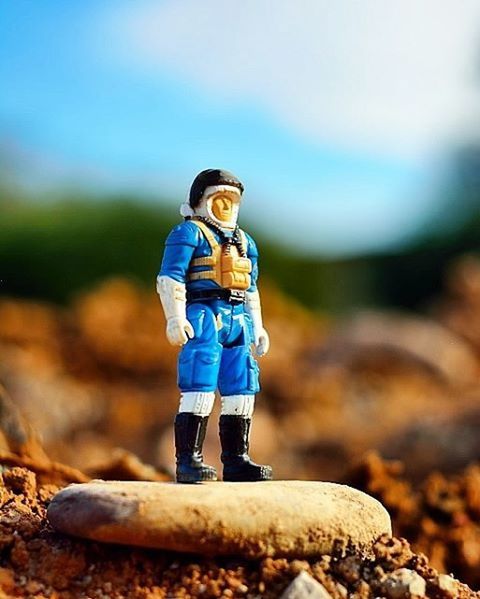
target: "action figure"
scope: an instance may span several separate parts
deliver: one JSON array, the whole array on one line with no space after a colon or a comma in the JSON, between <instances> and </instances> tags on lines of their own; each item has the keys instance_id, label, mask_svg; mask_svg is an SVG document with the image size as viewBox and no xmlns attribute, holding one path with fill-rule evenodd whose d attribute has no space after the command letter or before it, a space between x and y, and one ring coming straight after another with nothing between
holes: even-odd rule
<instances>
[{"instance_id":1,"label":"action figure","mask_svg":"<svg viewBox=\"0 0 480 599\"><path fill-rule=\"evenodd\" d=\"M252 354L252 344L258 357L267 354L270 339L263 326L259 294L257 289L258 267L258 253L254 240L237 226L237 219L244 186L234 175L224 170L208 169L198 175L191 186L188 201L183 204L180 211L185 220L173 228L167 239L161 269L157 279L157 288L167 322L167 338L172 345L182 346L178 360L178 383L181 393L179 411L175 418L176 482L190 483L217 479L216 469L203 463L202 450L208 419L212 410L217 386L221 395L220 438L222 449L223 481L259 481L272 479L272 467L254 463L248 455L250 430L255 394L259 391L258 366Z\"/></svg>"}]
</instances>

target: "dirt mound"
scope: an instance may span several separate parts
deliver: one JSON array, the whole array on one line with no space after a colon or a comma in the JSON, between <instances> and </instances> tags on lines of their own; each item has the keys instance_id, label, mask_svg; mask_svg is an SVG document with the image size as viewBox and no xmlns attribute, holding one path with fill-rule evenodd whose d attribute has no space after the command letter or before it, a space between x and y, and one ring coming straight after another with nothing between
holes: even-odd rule
<instances>
[{"instance_id":1,"label":"dirt mound","mask_svg":"<svg viewBox=\"0 0 480 599\"><path fill-rule=\"evenodd\" d=\"M69 483L96 477L130 480L167 480L173 457L172 421L178 406L175 367L176 351L165 342L163 315L154 292L146 292L126 280L106 281L65 308L15 300L0 299L0 378L13 402L0 393L0 464L4 468L0 494L0 585L8 595L74 597L249 596L276 597L303 567L313 574L335 597L387 596L396 583L385 587L385 572L399 584L416 577L398 570L415 570L427 583L428 596L451 597L451 579L438 578L422 556L412 554L406 541L378 542L374 560L340 551L333 557L310 562L284 560L247 562L236 559L208 560L193 556L108 547L53 534L43 515L54 490ZM451 573L480 589L480 466L465 466L478 458L480 343L480 262L470 257L454 266L447 291L429 318L367 317L341 326L335 320L307 312L272 287L263 290L266 325L272 340L272 351L262 365L262 386L252 432L253 458L274 465L277 478L340 480L354 457L373 447L391 459L401 456L408 468L370 456L351 472L348 482L380 499L392 514L396 535L408 537L414 551L427 554L433 567ZM205 450L208 463L218 464L219 446L214 413L208 428ZM40 436L32 436L30 428L11 407L20 408Z\"/></svg>"},{"instance_id":2,"label":"dirt mound","mask_svg":"<svg viewBox=\"0 0 480 599\"><path fill-rule=\"evenodd\" d=\"M352 470L346 479L348 483L372 495L381 501L393 518L394 534L407 537L415 549L428 555L433 566L443 572L451 572L475 588L480 588L480 465L474 463L457 475L447 476L433 472L419 486L414 486L404 477L404 465L397 461L384 461L376 453L369 453Z\"/></svg>"},{"instance_id":3,"label":"dirt mound","mask_svg":"<svg viewBox=\"0 0 480 599\"><path fill-rule=\"evenodd\" d=\"M425 556L414 554L404 539L381 538L374 545L374 558L355 554L347 547L338 546L332 556L323 556L318 560L270 559L248 561L233 557L208 559L193 555L122 547L77 540L53 532L45 519L46 507L59 487L48 482L48 476L39 476L25 468L14 467L3 470L0 483L0 589L8 596L68 599L87 597L102 599L123 597L148 599L172 597L214 597L277 598L294 578L304 570L321 582L334 599L344 599L348 596L358 599L382 595L389 596L388 583L403 570L415 572L425 581L428 596L438 598L458 597L463 598L480 596L449 577L442 577L430 566ZM395 597L409 597L408 587L403 591Z\"/></svg>"},{"instance_id":4,"label":"dirt mound","mask_svg":"<svg viewBox=\"0 0 480 599\"><path fill-rule=\"evenodd\" d=\"M305 310L272 286L262 289L266 325L273 341L271 351L261 365L262 391L258 398L252 432L252 448L255 460L273 464L278 478L338 480L352 458L373 447L392 457L402 456L406 446L412 448L408 463L418 465L419 477L435 466L452 472L478 456L477 438L453 431L441 452L431 432L443 427L445 419L460 418L478 408L478 377L480 358L470 339L462 339L462 330L452 332L428 318L368 315L344 324ZM173 468L172 424L180 396L176 384L176 351L165 339L163 314L154 291L145 291L127 280L107 280L65 308L24 301L0 299L0 378L16 403L39 433L51 458L86 472L110 461L111 452L120 446L159 468ZM217 405L208 428L205 449L207 461L219 467L219 445L216 421ZM424 422L429 425L412 431L413 423ZM463 314L466 309L461 302L454 310ZM480 303L467 309L480 311Z\"/></svg>"}]
</instances>

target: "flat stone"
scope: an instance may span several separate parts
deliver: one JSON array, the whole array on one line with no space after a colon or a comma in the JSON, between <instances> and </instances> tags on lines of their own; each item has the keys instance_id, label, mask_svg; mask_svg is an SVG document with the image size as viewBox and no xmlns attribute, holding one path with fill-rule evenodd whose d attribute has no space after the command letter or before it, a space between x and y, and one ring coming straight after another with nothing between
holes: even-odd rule
<instances>
[{"instance_id":1,"label":"flat stone","mask_svg":"<svg viewBox=\"0 0 480 599\"><path fill-rule=\"evenodd\" d=\"M48 518L55 530L92 540L211 555L234 554L253 558L271 556L304 558L331 553L335 542L349 543L360 550L369 550L377 537L384 533L391 534L391 520L384 507L374 498L348 486L333 483L305 481L274 481L251 483L214 482L192 485L157 482L141 482L93 481L85 484L73 484L60 491L53 499L48 509Z\"/></svg>"}]
</instances>

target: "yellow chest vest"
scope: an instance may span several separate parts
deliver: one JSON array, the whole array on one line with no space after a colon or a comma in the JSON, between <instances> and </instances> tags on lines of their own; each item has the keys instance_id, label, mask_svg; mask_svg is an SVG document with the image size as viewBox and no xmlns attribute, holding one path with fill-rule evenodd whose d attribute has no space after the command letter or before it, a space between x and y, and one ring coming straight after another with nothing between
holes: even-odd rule
<instances>
[{"instance_id":1,"label":"yellow chest vest","mask_svg":"<svg viewBox=\"0 0 480 599\"><path fill-rule=\"evenodd\" d=\"M208 266L208 269L197 272L191 272L187 275L188 281L203 280L213 280L224 289L241 290L247 290L251 285L251 277L252 265L249 258L241 256L236 245L232 243L226 243L220 244L209 227L203 221L192 219L191 221L200 229L209 244L211 251L211 255L192 259L190 263L190 267L201 266ZM242 245L245 255L247 248L247 240L244 232L240 230Z\"/></svg>"}]
</instances>

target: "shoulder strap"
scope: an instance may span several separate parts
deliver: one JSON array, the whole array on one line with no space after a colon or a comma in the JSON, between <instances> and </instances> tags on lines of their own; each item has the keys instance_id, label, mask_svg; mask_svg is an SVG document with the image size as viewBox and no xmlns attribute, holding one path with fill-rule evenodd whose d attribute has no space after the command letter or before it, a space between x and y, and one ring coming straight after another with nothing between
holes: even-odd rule
<instances>
[{"instance_id":1,"label":"shoulder strap","mask_svg":"<svg viewBox=\"0 0 480 599\"><path fill-rule=\"evenodd\" d=\"M210 228L203 222L199 220L191 219L191 222L195 224L202 232L207 240L213 252L219 245L219 244Z\"/></svg>"}]
</instances>

